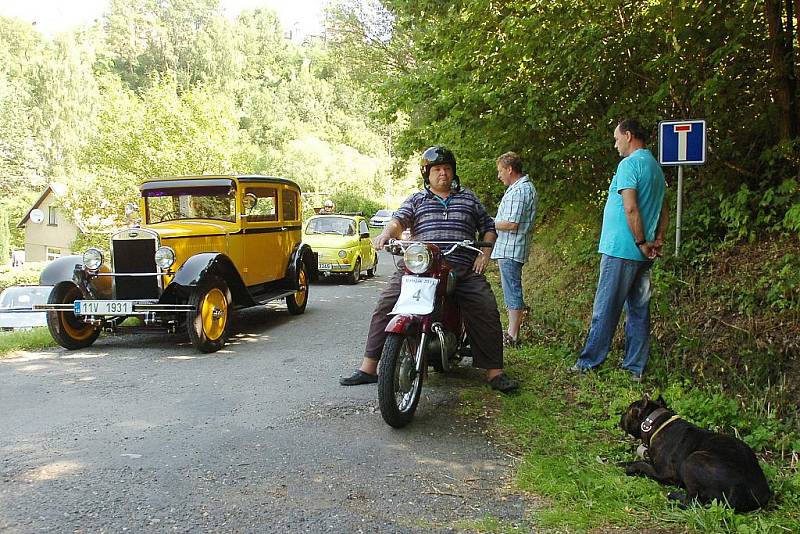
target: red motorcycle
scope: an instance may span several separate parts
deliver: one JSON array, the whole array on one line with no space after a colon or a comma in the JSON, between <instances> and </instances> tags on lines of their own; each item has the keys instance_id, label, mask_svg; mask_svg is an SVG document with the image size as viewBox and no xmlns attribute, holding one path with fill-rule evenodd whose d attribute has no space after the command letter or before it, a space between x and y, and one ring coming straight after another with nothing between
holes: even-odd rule
<instances>
[{"instance_id":1,"label":"red motorcycle","mask_svg":"<svg viewBox=\"0 0 800 534\"><path fill-rule=\"evenodd\" d=\"M429 366L440 372L447 372L465 356L469 349L460 310L455 300L456 276L444 258L459 248L465 248L483 254L479 247L490 247L490 243L469 240L454 242L428 242L391 240L384 248L396 256L403 255L404 267L400 295L390 314L394 315L384 331L388 333L379 363L378 397L381 414L386 423L395 428L402 428L410 422L415 412L421 395L423 380Z\"/></svg>"}]
</instances>

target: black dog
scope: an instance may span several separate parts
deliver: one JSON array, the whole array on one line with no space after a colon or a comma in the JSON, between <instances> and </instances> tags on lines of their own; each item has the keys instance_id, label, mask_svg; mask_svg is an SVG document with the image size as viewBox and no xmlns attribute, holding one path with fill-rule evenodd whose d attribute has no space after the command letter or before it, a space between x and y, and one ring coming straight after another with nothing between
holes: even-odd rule
<instances>
[{"instance_id":1,"label":"black dog","mask_svg":"<svg viewBox=\"0 0 800 534\"><path fill-rule=\"evenodd\" d=\"M650 461L637 461L628 465L626 472L629 476L643 474L663 484L679 486L686 489L686 493L669 493L668 498L678 500L685 506L691 499L706 504L716 499L720 502L727 502L736 512L748 512L763 506L770 500L772 494L754 453L748 445L734 437L705 430L682 420L668 409L662 397L653 402L646 396L642 400L632 403L622 415L620 424L623 430L635 438L640 439L648 449Z\"/></svg>"}]
</instances>

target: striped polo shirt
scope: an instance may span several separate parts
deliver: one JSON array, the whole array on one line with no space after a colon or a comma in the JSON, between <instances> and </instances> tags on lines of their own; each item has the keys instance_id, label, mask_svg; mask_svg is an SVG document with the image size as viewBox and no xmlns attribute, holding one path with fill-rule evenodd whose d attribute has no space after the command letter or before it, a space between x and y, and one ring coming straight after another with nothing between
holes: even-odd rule
<instances>
[{"instance_id":1,"label":"striped polo shirt","mask_svg":"<svg viewBox=\"0 0 800 534\"><path fill-rule=\"evenodd\" d=\"M430 242L457 241L480 238L487 232L496 233L494 222L473 192L466 188L462 188L457 192L452 192L446 200L428 190L417 192L408 197L393 216L405 228L410 229L413 239ZM474 262L477 253L460 248L446 257L449 263L471 266Z\"/></svg>"},{"instance_id":2,"label":"striped polo shirt","mask_svg":"<svg viewBox=\"0 0 800 534\"><path fill-rule=\"evenodd\" d=\"M533 228L538 199L536 190L526 174L508 187L499 205L497 215L498 220L518 223L518 228L514 231L499 231L497 239L492 254L492 259L510 259L524 264L527 260L530 248L530 232Z\"/></svg>"}]
</instances>

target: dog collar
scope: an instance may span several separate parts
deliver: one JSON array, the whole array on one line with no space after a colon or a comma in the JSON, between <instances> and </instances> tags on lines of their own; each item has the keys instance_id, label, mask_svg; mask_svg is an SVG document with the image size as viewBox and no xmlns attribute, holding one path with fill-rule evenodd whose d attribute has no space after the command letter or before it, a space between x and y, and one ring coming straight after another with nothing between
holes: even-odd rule
<instances>
[{"instance_id":1,"label":"dog collar","mask_svg":"<svg viewBox=\"0 0 800 534\"><path fill-rule=\"evenodd\" d=\"M664 408L658 408L647 416L641 423L640 427L642 435L641 436L643 443L648 446L651 442L654 435L664 427L667 423L672 421L667 421L674 413Z\"/></svg>"},{"instance_id":2,"label":"dog collar","mask_svg":"<svg viewBox=\"0 0 800 534\"><path fill-rule=\"evenodd\" d=\"M649 442L652 444L656 436L662 429L666 428L669 424L678 419L680 419L680 416L674 415L665 422L658 427L650 436Z\"/></svg>"}]
</instances>

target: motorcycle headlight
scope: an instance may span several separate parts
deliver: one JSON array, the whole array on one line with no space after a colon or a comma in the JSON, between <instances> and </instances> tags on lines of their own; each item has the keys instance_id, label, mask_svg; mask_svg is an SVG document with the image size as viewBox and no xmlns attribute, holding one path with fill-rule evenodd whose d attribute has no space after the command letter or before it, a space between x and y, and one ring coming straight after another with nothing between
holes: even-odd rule
<instances>
[{"instance_id":1,"label":"motorcycle headlight","mask_svg":"<svg viewBox=\"0 0 800 534\"><path fill-rule=\"evenodd\" d=\"M423 244L411 244L406 250L403 257L405 265L412 273L419 274L425 273L431 267L432 257L430 250Z\"/></svg>"},{"instance_id":2,"label":"motorcycle headlight","mask_svg":"<svg viewBox=\"0 0 800 534\"><path fill-rule=\"evenodd\" d=\"M83 263L86 268L93 271L97 270L102 265L103 261L103 255L101 251L95 248L89 248L84 252L83 257Z\"/></svg>"},{"instance_id":3,"label":"motorcycle headlight","mask_svg":"<svg viewBox=\"0 0 800 534\"><path fill-rule=\"evenodd\" d=\"M339 250L338 254L339 258L343 259L347 257L347 251L345 250Z\"/></svg>"},{"instance_id":4,"label":"motorcycle headlight","mask_svg":"<svg viewBox=\"0 0 800 534\"><path fill-rule=\"evenodd\" d=\"M172 266L175 261L175 254L174 250L167 246L159 247L155 253L155 260L157 264L160 268L165 270Z\"/></svg>"}]
</instances>

